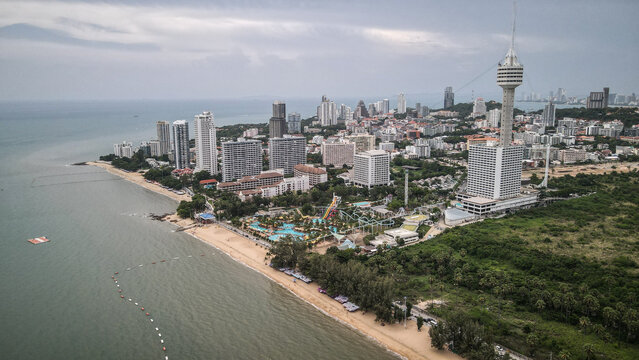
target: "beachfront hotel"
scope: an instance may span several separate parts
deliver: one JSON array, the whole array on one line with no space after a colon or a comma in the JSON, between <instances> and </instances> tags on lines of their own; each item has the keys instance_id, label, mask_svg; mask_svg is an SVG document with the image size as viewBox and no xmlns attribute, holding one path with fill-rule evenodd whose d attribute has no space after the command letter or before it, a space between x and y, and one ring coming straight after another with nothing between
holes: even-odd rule
<instances>
[{"instance_id":1,"label":"beachfront hotel","mask_svg":"<svg viewBox=\"0 0 639 360\"><path fill-rule=\"evenodd\" d=\"M167 121L159 121L156 123L157 139L159 142L159 156L164 155L169 153L171 149L171 136L170 123Z\"/></svg>"},{"instance_id":2,"label":"beachfront hotel","mask_svg":"<svg viewBox=\"0 0 639 360\"><path fill-rule=\"evenodd\" d=\"M260 175L262 168L262 156L261 141L257 140L252 140L238 139L238 141L222 142L222 174L223 182L229 182L247 176Z\"/></svg>"},{"instance_id":3,"label":"beachfront hotel","mask_svg":"<svg viewBox=\"0 0 639 360\"><path fill-rule=\"evenodd\" d=\"M268 145L269 151L269 170L283 169L285 175L292 174L294 166L301 164L306 164L306 138L299 136L293 137L290 136L282 138L271 138Z\"/></svg>"},{"instance_id":4,"label":"beachfront hotel","mask_svg":"<svg viewBox=\"0 0 639 360\"><path fill-rule=\"evenodd\" d=\"M195 146L196 148L196 172L206 170L212 175L217 174L218 170L217 155L217 147L216 130L212 113L207 111L194 117Z\"/></svg>"}]
</instances>

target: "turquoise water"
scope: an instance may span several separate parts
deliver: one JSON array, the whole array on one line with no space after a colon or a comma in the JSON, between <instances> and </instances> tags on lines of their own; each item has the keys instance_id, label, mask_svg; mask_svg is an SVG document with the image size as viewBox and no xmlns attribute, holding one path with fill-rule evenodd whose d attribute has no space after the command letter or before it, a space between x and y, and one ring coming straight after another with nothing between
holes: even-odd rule
<instances>
[{"instance_id":1,"label":"turquoise water","mask_svg":"<svg viewBox=\"0 0 639 360\"><path fill-rule=\"evenodd\" d=\"M252 103L234 104L232 109L216 108L205 102L142 102L14 103L0 102L0 239L2 299L0 310L0 350L2 359L164 359L158 328L171 359L392 359L392 355L368 339L322 314L277 285L205 244L183 233L175 233L173 225L152 220L148 215L175 211L174 201L130 183L97 168L68 164L93 159L112 150L112 144L126 139L134 142L154 137L156 120L191 119L194 114L211 108L220 121L236 121L247 118L233 115L239 113L262 113L266 119L271 107L257 111ZM25 240L46 234L52 241L41 245L31 245ZM122 300L111 277L117 271L118 285L128 300ZM143 312L133 302L145 307Z\"/></svg>"}]
</instances>

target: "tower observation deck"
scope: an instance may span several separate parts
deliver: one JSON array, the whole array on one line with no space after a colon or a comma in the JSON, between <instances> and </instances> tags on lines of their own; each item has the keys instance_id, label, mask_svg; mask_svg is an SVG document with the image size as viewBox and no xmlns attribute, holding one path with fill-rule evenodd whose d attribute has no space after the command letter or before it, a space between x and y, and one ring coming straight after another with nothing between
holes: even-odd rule
<instances>
[{"instance_id":1,"label":"tower observation deck","mask_svg":"<svg viewBox=\"0 0 639 360\"><path fill-rule=\"evenodd\" d=\"M511 45L503 61L499 64L497 74L497 83L503 90L503 96L501 117L500 138L500 146L506 147L511 145L512 137L513 112L515 92L515 88L523 83L523 65L520 64L514 49L515 27L515 19L513 18Z\"/></svg>"}]
</instances>

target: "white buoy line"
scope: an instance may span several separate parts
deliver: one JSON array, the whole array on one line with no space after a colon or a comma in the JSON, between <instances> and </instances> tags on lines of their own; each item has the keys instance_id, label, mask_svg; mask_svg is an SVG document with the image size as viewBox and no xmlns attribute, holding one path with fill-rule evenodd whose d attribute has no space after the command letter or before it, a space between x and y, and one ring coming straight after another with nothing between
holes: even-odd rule
<instances>
[{"instance_id":1,"label":"white buoy line","mask_svg":"<svg viewBox=\"0 0 639 360\"><path fill-rule=\"evenodd\" d=\"M145 309L141 304L143 303L135 301L131 298L127 298L122 294L123 290L121 288L116 277L120 273L116 271L112 276L112 280L113 279L121 299L124 300L128 300L128 302L132 303L142 311L145 311ZM176 261L180 259L180 257L171 257L173 258L159 260L159 263L163 263L170 261ZM164 345L164 340L161 333L159 331L159 327L155 327L155 330L160 338L160 344ZM126 271L130 271L141 268L146 264L140 264L136 267L134 266L126 268ZM153 323L154 319L150 317L151 315L148 311L144 313L149 319L150 322ZM162 351L166 352L167 350L165 346L162 346ZM159 264L155 261L149 264L152 265ZM194 258L194 255L188 255L188 258ZM198 256L203 257L206 255L203 253ZM164 356L165 360L168 360L168 356ZM211 255L215 255L215 253L211 253Z\"/></svg>"}]
</instances>

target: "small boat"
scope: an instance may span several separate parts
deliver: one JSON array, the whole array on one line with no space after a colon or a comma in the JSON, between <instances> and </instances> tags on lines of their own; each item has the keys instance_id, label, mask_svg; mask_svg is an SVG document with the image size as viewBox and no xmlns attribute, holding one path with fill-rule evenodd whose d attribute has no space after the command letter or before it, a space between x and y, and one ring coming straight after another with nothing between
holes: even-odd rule
<instances>
[{"instance_id":1,"label":"small boat","mask_svg":"<svg viewBox=\"0 0 639 360\"><path fill-rule=\"evenodd\" d=\"M36 245L48 242L51 241L45 236L40 236L42 237L37 237L32 239L28 239L27 241L35 245Z\"/></svg>"}]
</instances>

